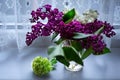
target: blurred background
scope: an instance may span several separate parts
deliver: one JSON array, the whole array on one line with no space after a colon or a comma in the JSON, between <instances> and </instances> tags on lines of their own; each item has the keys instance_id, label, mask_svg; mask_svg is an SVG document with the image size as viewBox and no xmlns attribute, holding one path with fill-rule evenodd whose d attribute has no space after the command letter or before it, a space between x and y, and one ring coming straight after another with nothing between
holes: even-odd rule
<instances>
[{"instance_id":1,"label":"blurred background","mask_svg":"<svg viewBox=\"0 0 120 80\"><path fill-rule=\"evenodd\" d=\"M30 14L32 10L34 10L39 7L43 5L48 3L52 5L53 8L57 7L58 8L62 11L63 10L66 8L74 8L81 14L85 11L89 9L93 9L98 10L99 14L99 19L102 20L107 21L112 24L115 28L115 33L116 31L117 35L111 39L109 39L105 38L106 44L107 42L108 47L113 48L111 47L116 48L120 47L120 41L119 43L120 37L120 0L0 0L0 50L6 49L7 48L11 48L18 47L19 50L21 50L26 47L25 40L26 33L30 30L31 25L29 21L29 18L31 18L31 16ZM50 38L48 37L40 37L39 39L35 39L37 40L30 46L33 47L42 47L47 46L51 44Z\"/></svg>"}]
</instances>

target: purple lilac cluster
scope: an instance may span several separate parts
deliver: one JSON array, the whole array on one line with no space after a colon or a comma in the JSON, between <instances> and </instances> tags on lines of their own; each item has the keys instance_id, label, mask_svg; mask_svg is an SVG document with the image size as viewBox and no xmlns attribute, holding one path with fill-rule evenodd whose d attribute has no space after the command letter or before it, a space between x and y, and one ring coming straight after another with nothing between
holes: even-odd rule
<instances>
[{"instance_id":1,"label":"purple lilac cluster","mask_svg":"<svg viewBox=\"0 0 120 80\"><path fill-rule=\"evenodd\" d=\"M60 37L65 39L76 40L71 37L73 37L75 32L78 32L88 34L93 34L99 29L104 26L104 28L102 32L100 32L106 35L106 36L110 38L111 37L115 35L115 32L111 30L115 29L110 24L105 21L105 22L100 21L96 19L94 22L83 24L76 20L72 20L71 22L67 23L67 24L63 22L62 18L64 14L61 12L56 8L53 9L52 10L51 5L46 4L48 5L44 5L42 8L38 8L36 11L32 11L31 16L32 14L32 18L29 20L33 23L37 23L31 27L32 29L32 31L27 33L26 38L26 44L29 46L33 41L34 40L38 37L41 36L49 36L51 33L56 32L61 35L60 36ZM82 47L87 49L91 47L94 51L94 53L98 54L103 52L103 50L106 46L107 45L103 42L103 38L101 34L96 35L92 36L91 36L87 38L81 39L80 40L80 41L82 45ZM45 20L43 19L48 18L48 20L47 24L44 24L38 20L40 19Z\"/></svg>"},{"instance_id":2,"label":"purple lilac cluster","mask_svg":"<svg viewBox=\"0 0 120 80\"><path fill-rule=\"evenodd\" d=\"M57 26L57 23L58 25L60 21L61 23L63 14L62 12L58 12L60 11L56 8L55 7L52 11L51 5L47 4L48 5L44 5L42 8L38 8L36 11L33 11L31 12L32 18L30 19L31 23L37 23L34 25L32 25L32 31L27 33L26 38L26 44L29 46L33 41L34 40L38 37L41 36L49 36ZM47 24L45 24L41 23L39 19L45 20L43 19L47 18L48 20Z\"/></svg>"},{"instance_id":3,"label":"purple lilac cluster","mask_svg":"<svg viewBox=\"0 0 120 80\"><path fill-rule=\"evenodd\" d=\"M96 36L92 36L82 40L80 40L82 45L82 47L86 48L87 49L91 47L93 50L94 51L93 54L100 54L104 51L103 50L106 46L106 45L103 41L102 39L104 38L100 35L94 35Z\"/></svg>"},{"instance_id":4,"label":"purple lilac cluster","mask_svg":"<svg viewBox=\"0 0 120 80\"><path fill-rule=\"evenodd\" d=\"M96 20L93 22L85 24L82 24L78 21L74 20L70 22L71 23L66 24L62 21L59 23L57 29L56 27L56 32L58 32L62 38L67 39L74 39L71 37L73 37L75 32L79 32L87 34L93 34L99 29L104 26L104 28L102 32L100 32L106 35L106 37L110 37L109 38L115 35L115 32L111 30L115 29L112 27L114 26L112 26L108 23L106 21L104 22L97 20ZM94 53L98 54L102 53L104 49L106 46L107 45L103 42L103 38L101 34L97 35L95 35L84 39L80 39L80 41L82 45L82 47L87 49L91 47L92 47L92 48L94 51Z\"/></svg>"},{"instance_id":5,"label":"purple lilac cluster","mask_svg":"<svg viewBox=\"0 0 120 80\"><path fill-rule=\"evenodd\" d=\"M99 29L104 26L104 28L102 32L104 34L108 37L110 38L111 37L115 35L115 32L111 30L115 29L113 27L113 25L112 27L109 23L105 22L107 21L103 22L96 19L95 21L90 23L84 24L85 27L83 28L82 32L85 33L89 33L93 34L94 33Z\"/></svg>"},{"instance_id":6,"label":"purple lilac cluster","mask_svg":"<svg viewBox=\"0 0 120 80\"><path fill-rule=\"evenodd\" d=\"M74 20L72 21L67 24L65 24L62 20L58 25L58 26L55 31L60 34L61 38L68 39L72 39L72 37L73 37L75 32L80 32L83 26L82 25L79 21Z\"/></svg>"},{"instance_id":7,"label":"purple lilac cluster","mask_svg":"<svg viewBox=\"0 0 120 80\"><path fill-rule=\"evenodd\" d=\"M102 32L101 33L105 34L107 38L108 36L110 38L115 35L115 32L111 30L115 29L112 27L114 26L112 26L108 23L106 21L104 22L98 20L94 20L96 21L90 23L84 24L83 23L84 27L83 26L81 31L82 33L93 34L99 29L104 26L104 28ZM107 45L103 42L103 38L101 34L97 35L95 35L87 38L85 39L80 40L83 47L87 49L91 47L92 47L92 48L94 51L94 53L98 54L102 53L104 49L106 46Z\"/></svg>"}]
</instances>

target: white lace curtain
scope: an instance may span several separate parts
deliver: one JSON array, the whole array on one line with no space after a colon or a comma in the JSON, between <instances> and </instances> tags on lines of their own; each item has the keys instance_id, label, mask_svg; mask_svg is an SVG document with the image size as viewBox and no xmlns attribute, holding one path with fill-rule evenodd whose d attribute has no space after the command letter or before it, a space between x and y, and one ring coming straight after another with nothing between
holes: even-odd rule
<instances>
[{"instance_id":1,"label":"white lace curtain","mask_svg":"<svg viewBox=\"0 0 120 80\"><path fill-rule=\"evenodd\" d=\"M29 29L31 27L29 21L31 11L34 9L34 10L39 7L45 4L50 4L54 7L56 7L60 9L60 10L64 10L66 8L75 8L80 14L85 11L89 9L96 9L100 13L99 18L99 19L108 21L109 22L114 25L117 30L115 31L118 32L119 32L120 18L120 0L0 0L0 47L9 47L13 46L14 47L18 47L20 49L27 45L25 45L25 35L26 33ZM109 41L111 40L107 41L110 46L111 41ZM43 40L43 39L40 39L40 41L42 44ZM48 40L47 42L46 40L46 44L49 44ZM115 38L118 39L119 39L119 37ZM117 35L119 35L118 33ZM44 43L43 45L45 45Z\"/></svg>"}]
</instances>

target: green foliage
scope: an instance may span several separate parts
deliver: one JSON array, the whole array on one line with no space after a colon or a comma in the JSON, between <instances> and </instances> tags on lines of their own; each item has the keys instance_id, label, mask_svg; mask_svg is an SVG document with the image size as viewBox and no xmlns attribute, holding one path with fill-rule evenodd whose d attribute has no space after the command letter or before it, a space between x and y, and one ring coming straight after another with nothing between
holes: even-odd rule
<instances>
[{"instance_id":1,"label":"green foliage","mask_svg":"<svg viewBox=\"0 0 120 80\"><path fill-rule=\"evenodd\" d=\"M67 66L69 66L69 61L74 61L79 64L83 65L82 59L80 57L74 48L68 46L64 47L66 46L63 47L59 45L53 47L49 47L48 49L48 53L50 58L57 58L55 59Z\"/></svg>"},{"instance_id":2,"label":"green foliage","mask_svg":"<svg viewBox=\"0 0 120 80\"><path fill-rule=\"evenodd\" d=\"M95 55L101 55L111 53L110 49L106 47L104 48L102 53L94 54Z\"/></svg>"},{"instance_id":3,"label":"green foliage","mask_svg":"<svg viewBox=\"0 0 120 80\"><path fill-rule=\"evenodd\" d=\"M69 61L66 60L65 56L56 56L56 59L63 64L67 66L69 66Z\"/></svg>"},{"instance_id":4,"label":"green foliage","mask_svg":"<svg viewBox=\"0 0 120 80\"><path fill-rule=\"evenodd\" d=\"M111 52L109 48L105 47L103 51L103 54L110 53Z\"/></svg>"},{"instance_id":5,"label":"green foliage","mask_svg":"<svg viewBox=\"0 0 120 80\"><path fill-rule=\"evenodd\" d=\"M82 53L82 47L79 41L72 40L71 42L71 46L77 50L78 52Z\"/></svg>"},{"instance_id":6,"label":"green foliage","mask_svg":"<svg viewBox=\"0 0 120 80\"><path fill-rule=\"evenodd\" d=\"M105 26L102 27L95 32L94 34L97 35L101 33L103 31L104 27Z\"/></svg>"},{"instance_id":7,"label":"green foliage","mask_svg":"<svg viewBox=\"0 0 120 80\"><path fill-rule=\"evenodd\" d=\"M57 58L55 59L67 66L69 65L69 64L68 60L67 62L64 56L64 53L61 45L56 45L58 46L50 46L48 49L48 54L51 60L51 58Z\"/></svg>"},{"instance_id":8,"label":"green foliage","mask_svg":"<svg viewBox=\"0 0 120 80\"><path fill-rule=\"evenodd\" d=\"M94 55L94 52L92 48L93 47L91 47L87 49L83 49L80 43L77 41L72 40L71 42L70 40L70 45L68 45L66 46L61 43L58 45L49 47L48 50L48 54L51 59L54 58L58 61L67 66L69 66L69 62L71 61L74 61L79 64L84 65L83 62L83 60L87 58L87 57L93 53ZM110 50L106 47L105 49L104 47L103 53L99 53L102 54L110 53Z\"/></svg>"},{"instance_id":9,"label":"green foliage","mask_svg":"<svg viewBox=\"0 0 120 80\"><path fill-rule=\"evenodd\" d=\"M54 32L52 36L52 40L54 40L58 35L58 33Z\"/></svg>"},{"instance_id":10,"label":"green foliage","mask_svg":"<svg viewBox=\"0 0 120 80\"><path fill-rule=\"evenodd\" d=\"M67 46L63 47L64 54L65 56L68 61L74 61L79 64L83 65L82 59L80 57L76 51L70 46Z\"/></svg>"},{"instance_id":11,"label":"green foliage","mask_svg":"<svg viewBox=\"0 0 120 80\"><path fill-rule=\"evenodd\" d=\"M50 46L48 49L48 54L50 58L55 58L57 56L64 56L64 51L63 53L62 46L60 45L56 45L58 46Z\"/></svg>"},{"instance_id":12,"label":"green foliage","mask_svg":"<svg viewBox=\"0 0 120 80\"><path fill-rule=\"evenodd\" d=\"M101 33L103 31L104 27L105 26L102 27L99 29L93 34L89 34L79 33L74 33L73 39L80 39L89 37L94 35L94 34L97 35Z\"/></svg>"},{"instance_id":13,"label":"green foliage","mask_svg":"<svg viewBox=\"0 0 120 80\"><path fill-rule=\"evenodd\" d=\"M44 58L40 56L37 57L36 56L33 60L32 65L33 72L38 76L41 76L48 73L52 70L52 65L50 61L46 58Z\"/></svg>"},{"instance_id":14,"label":"green foliage","mask_svg":"<svg viewBox=\"0 0 120 80\"><path fill-rule=\"evenodd\" d=\"M75 9L73 9L69 11L65 14L64 13L63 20L65 23L68 23L73 20L74 17L76 13L75 14Z\"/></svg>"},{"instance_id":15,"label":"green foliage","mask_svg":"<svg viewBox=\"0 0 120 80\"><path fill-rule=\"evenodd\" d=\"M93 35L94 34L90 34L78 33L74 33L74 34L73 38L76 39L80 39L89 37Z\"/></svg>"},{"instance_id":16,"label":"green foliage","mask_svg":"<svg viewBox=\"0 0 120 80\"><path fill-rule=\"evenodd\" d=\"M88 48L90 49L85 49L87 50L83 53L81 59L82 57L82 60L86 58L93 52L92 48Z\"/></svg>"},{"instance_id":17,"label":"green foliage","mask_svg":"<svg viewBox=\"0 0 120 80\"><path fill-rule=\"evenodd\" d=\"M65 40L61 38L58 40L53 42L56 43L58 45L61 43L63 43L61 42Z\"/></svg>"},{"instance_id":18,"label":"green foliage","mask_svg":"<svg viewBox=\"0 0 120 80\"><path fill-rule=\"evenodd\" d=\"M56 58L51 59L50 61L53 67L57 62Z\"/></svg>"}]
</instances>

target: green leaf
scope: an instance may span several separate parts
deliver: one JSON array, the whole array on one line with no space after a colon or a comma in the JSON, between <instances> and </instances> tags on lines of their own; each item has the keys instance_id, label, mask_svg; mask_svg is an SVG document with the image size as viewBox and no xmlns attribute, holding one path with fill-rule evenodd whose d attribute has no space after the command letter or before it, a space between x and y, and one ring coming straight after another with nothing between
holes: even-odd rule
<instances>
[{"instance_id":1,"label":"green leaf","mask_svg":"<svg viewBox=\"0 0 120 80\"><path fill-rule=\"evenodd\" d=\"M104 54L111 53L110 49L106 47L105 47L102 54Z\"/></svg>"},{"instance_id":2,"label":"green leaf","mask_svg":"<svg viewBox=\"0 0 120 80\"><path fill-rule=\"evenodd\" d=\"M69 66L69 61L68 61L62 56L56 56L56 59L60 62L67 66Z\"/></svg>"},{"instance_id":3,"label":"green leaf","mask_svg":"<svg viewBox=\"0 0 120 80\"><path fill-rule=\"evenodd\" d=\"M58 35L58 33L54 32L52 36L52 40L54 40Z\"/></svg>"},{"instance_id":4,"label":"green leaf","mask_svg":"<svg viewBox=\"0 0 120 80\"><path fill-rule=\"evenodd\" d=\"M61 45L56 45L58 46L50 46L48 49L48 54L50 59L56 58L56 60L62 63L67 66L69 66L69 61L68 61L65 59L63 50Z\"/></svg>"},{"instance_id":5,"label":"green leaf","mask_svg":"<svg viewBox=\"0 0 120 80\"><path fill-rule=\"evenodd\" d=\"M104 48L102 53L93 53L93 55L101 55L109 53L111 53L110 49L106 47Z\"/></svg>"},{"instance_id":6,"label":"green leaf","mask_svg":"<svg viewBox=\"0 0 120 80\"><path fill-rule=\"evenodd\" d=\"M104 27L103 25L101 28L97 30L94 34L97 35L101 33L103 31Z\"/></svg>"},{"instance_id":7,"label":"green leaf","mask_svg":"<svg viewBox=\"0 0 120 80\"><path fill-rule=\"evenodd\" d=\"M80 43L80 42L74 40L72 41L71 42L72 47L76 49L77 51L81 53L82 49L82 47Z\"/></svg>"},{"instance_id":8,"label":"green leaf","mask_svg":"<svg viewBox=\"0 0 120 80\"><path fill-rule=\"evenodd\" d=\"M83 52L81 59L82 57L82 60L88 57L92 52L93 51L92 48L87 49L84 53Z\"/></svg>"},{"instance_id":9,"label":"green leaf","mask_svg":"<svg viewBox=\"0 0 120 80\"><path fill-rule=\"evenodd\" d=\"M60 38L60 39L54 42L55 43L58 45L65 39Z\"/></svg>"},{"instance_id":10,"label":"green leaf","mask_svg":"<svg viewBox=\"0 0 120 80\"><path fill-rule=\"evenodd\" d=\"M83 65L82 59L80 57L73 48L69 46L65 46L64 48L63 46L63 49L65 57L68 61L74 61L79 64Z\"/></svg>"},{"instance_id":11,"label":"green leaf","mask_svg":"<svg viewBox=\"0 0 120 80\"><path fill-rule=\"evenodd\" d=\"M50 60L51 64L52 64L52 66L56 64L57 62L58 61L54 58Z\"/></svg>"},{"instance_id":12,"label":"green leaf","mask_svg":"<svg viewBox=\"0 0 120 80\"><path fill-rule=\"evenodd\" d=\"M94 34L90 34L78 33L73 33L76 34L72 37L75 39L79 39L86 38L93 35Z\"/></svg>"},{"instance_id":13,"label":"green leaf","mask_svg":"<svg viewBox=\"0 0 120 80\"><path fill-rule=\"evenodd\" d=\"M64 53L62 49L61 45L56 45L58 46L50 46L48 49L48 54L50 58L55 58L55 57L60 55L63 56L64 56Z\"/></svg>"},{"instance_id":14,"label":"green leaf","mask_svg":"<svg viewBox=\"0 0 120 80\"><path fill-rule=\"evenodd\" d=\"M111 53L110 49L106 47L105 47L103 51L103 54L110 53Z\"/></svg>"},{"instance_id":15,"label":"green leaf","mask_svg":"<svg viewBox=\"0 0 120 80\"><path fill-rule=\"evenodd\" d=\"M75 9L73 9L69 11L65 14L64 13L63 20L65 23L70 23L68 22L72 21L73 17L74 19L75 13Z\"/></svg>"}]
</instances>

